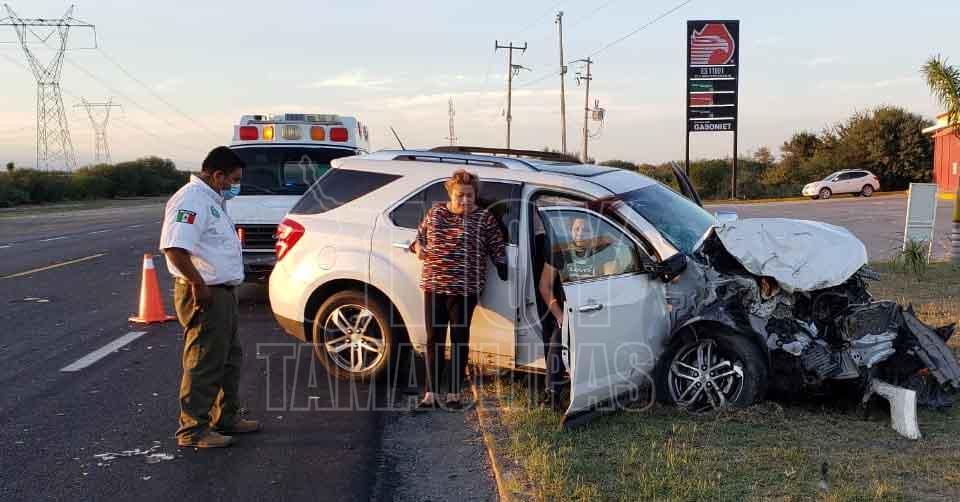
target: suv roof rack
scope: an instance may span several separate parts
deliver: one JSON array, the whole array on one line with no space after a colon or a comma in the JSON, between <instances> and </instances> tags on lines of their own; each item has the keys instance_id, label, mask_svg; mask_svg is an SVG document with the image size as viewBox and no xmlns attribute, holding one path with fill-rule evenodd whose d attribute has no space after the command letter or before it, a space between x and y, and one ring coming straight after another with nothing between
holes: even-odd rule
<instances>
[{"instance_id":1,"label":"suv roof rack","mask_svg":"<svg viewBox=\"0 0 960 502\"><path fill-rule=\"evenodd\" d=\"M577 164L581 164L580 160L567 154L556 152L539 151L483 147L459 146L441 146L430 149L430 151L435 152L457 153L464 154L477 154L498 155L530 158L548 161Z\"/></svg>"}]
</instances>

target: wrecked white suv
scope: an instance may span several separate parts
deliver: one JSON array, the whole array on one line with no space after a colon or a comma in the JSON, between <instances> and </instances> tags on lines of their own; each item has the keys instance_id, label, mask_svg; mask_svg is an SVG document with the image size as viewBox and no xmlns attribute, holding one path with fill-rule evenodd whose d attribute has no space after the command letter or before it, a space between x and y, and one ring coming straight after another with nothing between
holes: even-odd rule
<instances>
[{"instance_id":1,"label":"wrecked white suv","mask_svg":"<svg viewBox=\"0 0 960 502\"><path fill-rule=\"evenodd\" d=\"M819 223L790 220L746 220L721 223L703 208L688 179L675 168L680 193L646 176L619 169L581 164L568 156L538 152L445 146L434 150L378 152L367 156L341 159L305 193L278 229L277 262L269 284L270 303L278 323L291 335L313 344L315 355L333 375L367 380L384 372L400 343L409 343L420 353L424 348L423 296L418 287L421 264L408 249L426 209L447 197L442 183L456 169L467 167L481 177L479 203L497 217L507 238L508 281L491 277L474 315L471 334L471 359L482 366L542 372L544 360L540 321L546 311L536 289L546 256L569 244L571 221L581 220L589 226L597 249L608 263L592 276L562 284L566 299L563 339L572 388L567 422L640 387L656 388L660 398L689 409L747 406L763 398L768 389L803 390L835 379L856 383L866 392L881 381L920 388L916 380L924 369L934 387L960 388L960 367L945 343L953 327L933 331L894 303L872 301L863 281L868 277L864 245L845 229Z\"/></svg>"}]
</instances>

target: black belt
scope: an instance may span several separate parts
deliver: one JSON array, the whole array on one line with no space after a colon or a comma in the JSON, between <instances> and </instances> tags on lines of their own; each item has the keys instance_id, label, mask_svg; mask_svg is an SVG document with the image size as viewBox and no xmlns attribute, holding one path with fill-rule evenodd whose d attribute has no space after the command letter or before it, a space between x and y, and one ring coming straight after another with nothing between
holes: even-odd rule
<instances>
[{"instance_id":1,"label":"black belt","mask_svg":"<svg viewBox=\"0 0 960 502\"><path fill-rule=\"evenodd\" d=\"M235 285L221 284L215 285L206 285L210 288L214 288L223 289L229 291L233 291L236 287ZM177 278L177 282L179 282L187 286L192 286L192 284L184 279L180 278Z\"/></svg>"}]
</instances>

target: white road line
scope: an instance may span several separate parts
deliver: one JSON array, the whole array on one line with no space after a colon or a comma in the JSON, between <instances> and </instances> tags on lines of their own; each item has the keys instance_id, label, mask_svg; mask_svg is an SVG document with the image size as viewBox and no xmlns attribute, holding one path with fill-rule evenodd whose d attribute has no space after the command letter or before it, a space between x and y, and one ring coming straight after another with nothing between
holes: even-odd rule
<instances>
[{"instance_id":1,"label":"white road line","mask_svg":"<svg viewBox=\"0 0 960 502\"><path fill-rule=\"evenodd\" d=\"M140 332L130 332L124 335L102 347L88 354L60 370L62 372L74 372L79 371L93 364L108 355L116 351L147 333L140 330Z\"/></svg>"},{"instance_id":2,"label":"white road line","mask_svg":"<svg viewBox=\"0 0 960 502\"><path fill-rule=\"evenodd\" d=\"M126 227L129 228L138 228L144 226L144 224L136 224L138 225L133 225Z\"/></svg>"},{"instance_id":3,"label":"white road line","mask_svg":"<svg viewBox=\"0 0 960 502\"><path fill-rule=\"evenodd\" d=\"M0 249L4 249L12 247L12 245L0 245Z\"/></svg>"},{"instance_id":4,"label":"white road line","mask_svg":"<svg viewBox=\"0 0 960 502\"><path fill-rule=\"evenodd\" d=\"M105 230L93 231L88 233L88 235L91 235L105 233L110 232L113 230L111 229L103 229Z\"/></svg>"},{"instance_id":5,"label":"white road line","mask_svg":"<svg viewBox=\"0 0 960 502\"><path fill-rule=\"evenodd\" d=\"M69 237L65 236L57 236L59 237L54 237L40 240L39 242L49 242L59 240L67 239Z\"/></svg>"}]
</instances>

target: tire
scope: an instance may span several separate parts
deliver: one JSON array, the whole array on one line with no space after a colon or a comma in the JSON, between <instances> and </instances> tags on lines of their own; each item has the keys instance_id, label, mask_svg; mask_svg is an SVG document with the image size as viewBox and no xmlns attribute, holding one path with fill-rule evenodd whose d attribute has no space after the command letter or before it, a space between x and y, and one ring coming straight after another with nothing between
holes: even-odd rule
<instances>
[{"instance_id":1,"label":"tire","mask_svg":"<svg viewBox=\"0 0 960 502\"><path fill-rule=\"evenodd\" d=\"M862 187L860 194L864 197L871 197L874 192L874 189L872 185L868 184Z\"/></svg>"},{"instance_id":2,"label":"tire","mask_svg":"<svg viewBox=\"0 0 960 502\"><path fill-rule=\"evenodd\" d=\"M396 336L390 325L389 309L376 299L357 290L346 290L332 295L321 305L314 319L312 339L315 356L329 373L344 380L370 381L384 373L389 366L395 347Z\"/></svg>"},{"instance_id":3,"label":"tire","mask_svg":"<svg viewBox=\"0 0 960 502\"><path fill-rule=\"evenodd\" d=\"M832 192L830 188L825 187L820 190L818 195L820 199L826 200L831 198L832 194Z\"/></svg>"},{"instance_id":4,"label":"tire","mask_svg":"<svg viewBox=\"0 0 960 502\"><path fill-rule=\"evenodd\" d=\"M745 408L763 400L768 384L768 370L765 356L754 342L743 336L726 332L710 335L702 335L697 338L687 337L678 338L662 356L657 373L657 398L662 401L693 412L712 411L726 407ZM702 362L706 363L707 347L712 364L704 364L699 367L721 366L712 377L700 373L703 369L696 369L696 375L691 364L684 366L678 363L696 363L699 357L703 356ZM729 370L732 374L719 379Z\"/></svg>"}]
</instances>

